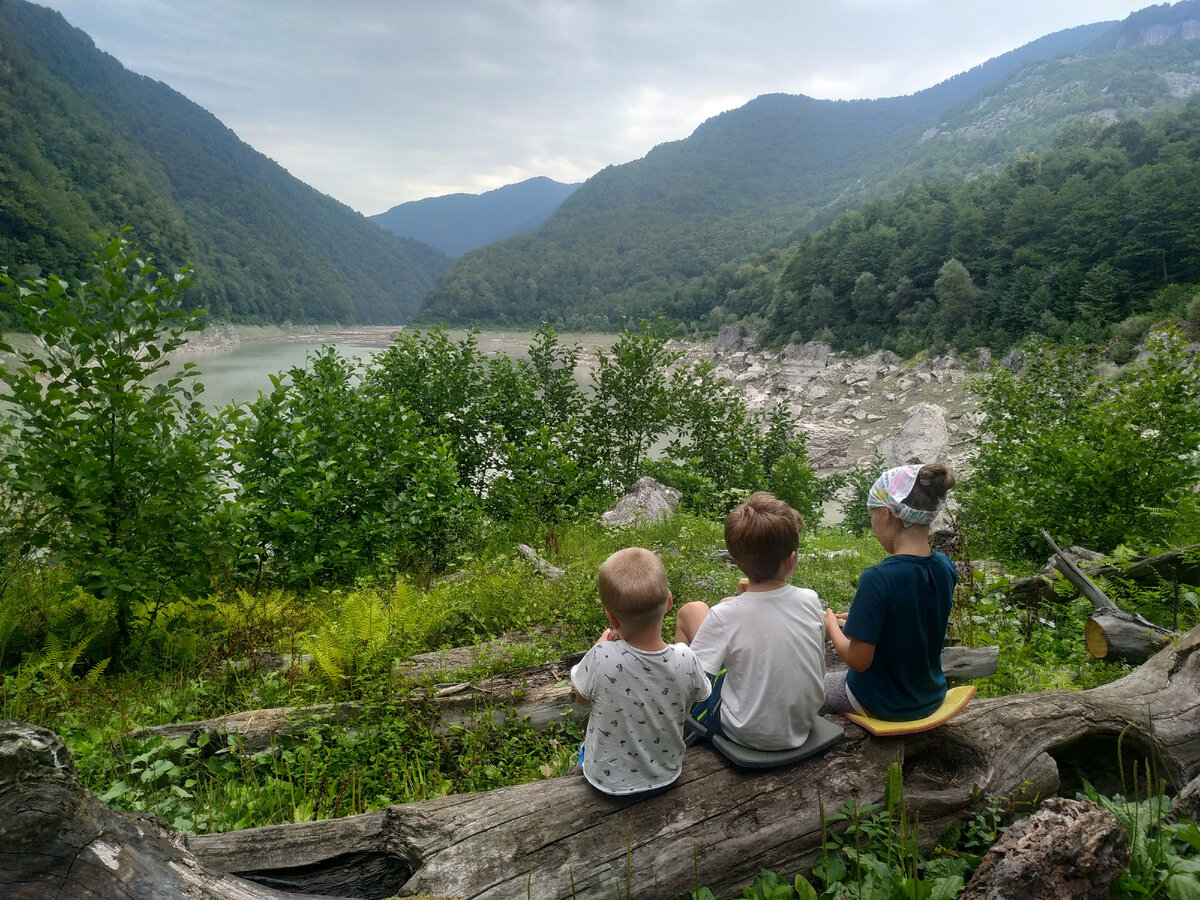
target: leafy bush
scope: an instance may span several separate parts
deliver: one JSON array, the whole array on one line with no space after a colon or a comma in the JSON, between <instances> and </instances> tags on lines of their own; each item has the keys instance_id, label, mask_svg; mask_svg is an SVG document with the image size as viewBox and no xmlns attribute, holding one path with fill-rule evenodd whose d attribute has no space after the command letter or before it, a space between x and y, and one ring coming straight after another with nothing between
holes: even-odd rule
<instances>
[{"instance_id":1,"label":"leafy bush","mask_svg":"<svg viewBox=\"0 0 1200 900\"><path fill-rule=\"evenodd\" d=\"M388 561L416 570L438 570L453 560L457 548L470 527L474 501L460 485L454 458L443 440L425 431L417 415L406 406L360 386L358 366L327 346L304 368L294 367L286 377L273 376L273 392L260 395L239 417L231 440L240 483L236 493L247 543L255 548L261 565L269 566L271 577L289 585L313 584L318 578L344 584L369 566Z\"/></svg>"},{"instance_id":2,"label":"leafy bush","mask_svg":"<svg viewBox=\"0 0 1200 900\"><path fill-rule=\"evenodd\" d=\"M0 368L0 381L7 389L6 404L15 416L3 461L10 517L5 531L18 535L14 546L45 551L49 560L65 565L80 588L114 603L113 656L122 656L136 629L148 630L162 605L182 595L207 589L213 568L220 563L226 513L220 447L221 425L197 398L202 390L191 363L169 372L169 354L186 343L185 334L200 327L201 312L180 309L181 292L190 284L185 274L162 276L124 233L100 236L87 281L72 286L56 276L20 283L0 273L0 297L37 340L39 349L16 351L17 366Z\"/></svg>"},{"instance_id":3,"label":"leafy bush","mask_svg":"<svg viewBox=\"0 0 1200 900\"><path fill-rule=\"evenodd\" d=\"M1028 368L1021 378L996 365L987 377L972 383L986 415L973 471L959 496L965 525L974 533L976 545L1010 557L1035 560L1045 552L1039 530L1047 529L1061 545L1078 544L1106 553L1123 542L1159 547L1198 517L1197 483L1200 471L1200 363L1177 332L1165 331L1151 337L1144 358L1111 381L1096 374L1096 352L1082 347L1031 346L1027 352Z\"/></svg>"}]
</instances>

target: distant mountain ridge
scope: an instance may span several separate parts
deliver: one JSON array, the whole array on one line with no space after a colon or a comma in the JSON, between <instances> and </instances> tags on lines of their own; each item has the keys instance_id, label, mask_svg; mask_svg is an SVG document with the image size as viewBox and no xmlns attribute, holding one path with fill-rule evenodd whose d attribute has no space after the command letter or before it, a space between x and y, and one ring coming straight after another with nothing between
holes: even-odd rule
<instances>
[{"instance_id":1,"label":"distant mountain ridge","mask_svg":"<svg viewBox=\"0 0 1200 900\"><path fill-rule=\"evenodd\" d=\"M128 71L55 12L20 0L0 2L0 236L0 262L21 278L48 272L75 278L91 255L90 232L132 225L135 237L164 269L194 263L196 286L185 295L218 316L242 320L397 324L409 318L449 259L428 245L388 235L360 214L306 185L242 141L212 115L162 83Z\"/></svg>"},{"instance_id":2,"label":"distant mountain ridge","mask_svg":"<svg viewBox=\"0 0 1200 900\"><path fill-rule=\"evenodd\" d=\"M1050 35L914 95L879 100L825 101L794 95L766 95L704 122L685 140L659 145L640 160L602 170L582 185L537 232L472 251L451 265L425 300L420 318L428 322L526 324L547 321L569 328L611 327L627 315L652 312L676 291L727 266L756 262L851 209L920 181L970 178L999 168L1021 154L1046 149L1069 120L1082 116L1102 122L1138 119L1181 104L1200 87L1200 42L1188 39L1200 17L1200 0L1185 0L1172 6L1150 7L1122 22L1087 25Z\"/></svg>"},{"instance_id":3,"label":"distant mountain ridge","mask_svg":"<svg viewBox=\"0 0 1200 900\"><path fill-rule=\"evenodd\" d=\"M458 193L403 203L369 218L394 235L415 239L434 247L454 259L473 249L533 231L542 224L580 184L564 184L545 177L537 177L480 194Z\"/></svg>"}]
</instances>

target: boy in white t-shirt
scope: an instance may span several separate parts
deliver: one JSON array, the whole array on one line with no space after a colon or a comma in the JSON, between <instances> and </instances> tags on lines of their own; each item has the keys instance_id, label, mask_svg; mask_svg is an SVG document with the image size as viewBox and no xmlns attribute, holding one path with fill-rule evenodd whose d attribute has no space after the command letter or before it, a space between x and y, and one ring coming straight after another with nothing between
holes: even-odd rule
<instances>
[{"instance_id":1,"label":"boy in white t-shirt","mask_svg":"<svg viewBox=\"0 0 1200 900\"><path fill-rule=\"evenodd\" d=\"M725 522L726 547L734 561L747 577L747 584L736 597L726 598L711 608L699 600L683 605L676 616L676 641L690 645L715 687L706 703L698 704L691 714L711 732L715 730L741 745L764 751L792 749L803 745L825 697L823 688L825 623L823 606L816 592L787 584L796 567L803 519L792 507L767 492L758 492L730 513Z\"/></svg>"},{"instance_id":2,"label":"boy in white t-shirt","mask_svg":"<svg viewBox=\"0 0 1200 900\"><path fill-rule=\"evenodd\" d=\"M682 771L684 752L684 723L692 704L708 697L711 686L694 653L684 644L667 645L662 636L663 617L673 604L665 570L655 553L641 548L627 548L611 555L602 565L598 576L599 592L611 627L571 670L571 683L579 699L591 705L584 744L581 748L579 762L583 774L594 787L610 795L654 794L671 787Z\"/></svg>"}]
</instances>

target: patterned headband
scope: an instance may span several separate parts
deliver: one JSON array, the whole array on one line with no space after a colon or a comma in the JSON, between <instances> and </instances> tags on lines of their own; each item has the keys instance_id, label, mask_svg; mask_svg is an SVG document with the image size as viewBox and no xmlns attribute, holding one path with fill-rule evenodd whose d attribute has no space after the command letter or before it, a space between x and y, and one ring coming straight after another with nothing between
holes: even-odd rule
<instances>
[{"instance_id":1,"label":"patterned headband","mask_svg":"<svg viewBox=\"0 0 1200 900\"><path fill-rule=\"evenodd\" d=\"M901 521L904 527L912 525L929 525L937 515L937 511L914 509L903 502L915 485L922 465L907 465L887 470L882 473L872 486L868 494L867 501L867 508L887 508Z\"/></svg>"}]
</instances>

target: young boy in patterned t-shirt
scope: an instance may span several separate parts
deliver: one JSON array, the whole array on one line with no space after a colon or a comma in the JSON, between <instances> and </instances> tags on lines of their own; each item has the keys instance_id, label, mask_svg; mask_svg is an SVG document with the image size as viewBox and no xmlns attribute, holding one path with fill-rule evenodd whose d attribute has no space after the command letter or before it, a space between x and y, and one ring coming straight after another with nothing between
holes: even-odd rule
<instances>
[{"instance_id":1,"label":"young boy in patterned t-shirt","mask_svg":"<svg viewBox=\"0 0 1200 900\"><path fill-rule=\"evenodd\" d=\"M673 604L665 570L655 553L641 548L627 548L613 554L602 564L598 578L599 592L610 626L571 672L571 683L580 700L591 705L584 745L580 752L580 767L587 780L600 791L617 796L662 791L671 786L682 772L684 752L684 722L693 702L705 699L712 688L695 655L685 644L668 645L662 638L663 617Z\"/></svg>"}]
</instances>

